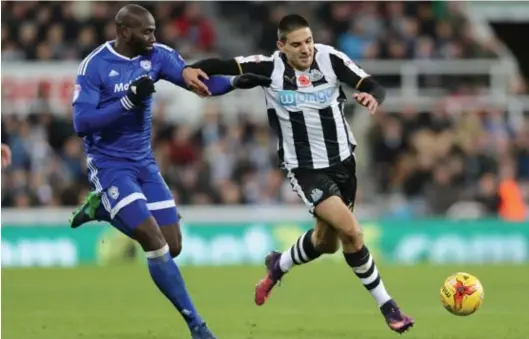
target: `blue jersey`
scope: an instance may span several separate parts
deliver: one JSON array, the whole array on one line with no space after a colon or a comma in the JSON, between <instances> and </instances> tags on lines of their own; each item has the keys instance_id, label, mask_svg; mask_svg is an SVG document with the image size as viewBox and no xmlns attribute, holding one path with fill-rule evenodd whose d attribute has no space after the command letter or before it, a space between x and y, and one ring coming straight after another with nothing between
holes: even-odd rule
<instances>
[{"instance_id":1,"label":"blue jersey","mask_svg":"<svg viewBox=\"0 0 529 339\"><path fill-rule=\"evenodd\" d=\"M153 48L147 55L130 58L121 55L114 50L112 40L98 47L81 62L78 71L73 100L73 108L74 126L77 133L83 137L86 155L100 163L108 161L141 162L152 158L151 145L152 95L147 99L141 107L134 107L125 95L132 81L140 76L147 74L156 82L161 79L166 80L180 87L187 88L181 73L185 66L185 62L175 50L165 45L156 43ZM211 77L206 83L213 95L225 94L233 89L230 79L225 77Z\"/></svg>"}]
</instances>

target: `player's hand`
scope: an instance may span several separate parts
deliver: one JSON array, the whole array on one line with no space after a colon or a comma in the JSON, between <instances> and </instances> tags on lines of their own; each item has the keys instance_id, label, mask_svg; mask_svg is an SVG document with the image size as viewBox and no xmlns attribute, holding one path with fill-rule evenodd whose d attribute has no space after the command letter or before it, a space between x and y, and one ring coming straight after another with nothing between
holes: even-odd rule
<instances>
[{"instance_id":1,"label":"player's hand","mask_svg":"<svg viewBox=\"0 0 529 339\"><path fill-rule=\"evenodd\" d=\"M204 92L201 92L197 89L190 89L190 91L194 93L201 98L205 98L209 96L209 94Z\"/></svg>"},{"instance_id":2,"label":"player's hand","mask_svg":"<svg viewBox=\"0 0 529 339\"><path fill-rule=\"evenodd\" d=\"M8 145L4 144L1 144L1 166L3 170L11 164L11 151Z\"/></svg>"},{"instance_id":3,"label":"player's hand","mask_svg":"<svg viewBox=\"0 0 529 339\"><path fill-rule=\"evenodd\" d=\"M208 75L203 71L201 69L189 67L185 67L182 73L183 78L186 84L191 91L202 97L210 96L211 94L208 87L201 81L209 79Z\"/></svg>"},{"instance_id":4,"label":"player's hand","mask_svg":"<svg viewBox=\"0 0 529 339\"><path fill-rule=\"evenodd\" d=\"M131 83L127 92L127 96L131 102L135 105L139 105L150 95L155 92L154 82L148 75L144 75L139 77Z\"/></svg>"},{"instance_id":5,"label":"player's hand","mask_svg":"<svg viewBox=\"0 0 529 339\"><path fill-rule=\"evenodd\" d=\"M359 103L368 109L371 114L375 113L378 107L378 103L376 99L370 94L368 93L362 92L360 93L355 93L353 94L353 98Z\"/></svg>"},{"instance_id":6,"label":"player's hand","mask_svg":"<svg viewBox=\"0 0 529 339\"><path fill-rule=\"evenodd\" d=\"M272 82L271 78L255 74L250 73L246 73L235 77L233 80L233 87L240 89L250 89L256 87L269 87Z\"/></svg>"}]
</instances>

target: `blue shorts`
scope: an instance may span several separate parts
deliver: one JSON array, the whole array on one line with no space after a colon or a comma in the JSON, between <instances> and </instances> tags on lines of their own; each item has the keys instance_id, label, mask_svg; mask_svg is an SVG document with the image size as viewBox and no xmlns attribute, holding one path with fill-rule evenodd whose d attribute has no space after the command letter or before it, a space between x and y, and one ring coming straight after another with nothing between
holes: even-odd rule
<instances>
[{"instance_id":1,"label":"blue shorts","mask_svg":"<svg viewBox=\"0 0 529 339\"><path fill-rule=\"evenodd\" d=\"M87 163L89 180L97 194L101 194L103 207L110 215L111 221L120 220L111 224L127 235L132 235L133 230L152 215L161 227L177 224L179 220L179 215L171 192L164 180L154 159L141 164L126 162L110 162L106 161L100 163L89 156Z\"/></svg>"}]
</instances>

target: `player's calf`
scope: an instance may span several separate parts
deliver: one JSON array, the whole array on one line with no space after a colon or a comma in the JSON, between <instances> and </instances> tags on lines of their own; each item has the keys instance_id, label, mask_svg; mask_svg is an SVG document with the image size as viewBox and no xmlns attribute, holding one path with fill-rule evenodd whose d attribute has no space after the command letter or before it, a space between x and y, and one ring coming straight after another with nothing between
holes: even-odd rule
<instances>
[{"instance_id":1,"label":"player's calf","mask_svg":"<svg viewBox=\"0 0 529 339\"><path fill-rule=\"evenodd\" d=\"M314 245L317 250L324 254L333 254L337 252L340 246L339 242L338 233L326 222L322 220L317 219L316 225L314 229L313 238Z\"/></svg>"},{"instance_id":2,"label":"player's calf","mask_svg":"<svg viewBox=\"0 0 529 339\"><path fill-rule=\"evenodd\" d=\"M308 231L301 235L293 245L289 249L282 253L279 262L279 267L281 271L278 275L282 275L290 270L293 266L306 264L318 258L323 254L333 254L338 250L339 246L337 232L325 222L318 219L314 229Z\"/></svg>"},{"instance_id":3,"label":"player's calf","mask_svg":"<svg viewBox=\"0 0 529 339\"><path fill-rule=\"evenodd\" d=\"M135 229L133 234L144 250L146 255L149 269L152 279L160 290L171 302L181 314L188 326L194 338L201 338L202 337L195 334L208 331L205 323L199 315L196 310L187 291L183 278L178 268L171 255L169 247L153 216L149 218Z\"/></svg>"},{"instance_id":4,"label":"player's calf","mask_svg":"<svg viewBox=\"0 0 529 339\"><path fill-rule=\"evenodd\" d=\"M345 259L347 263L353 270L356 275L375 300L383 314L389 327L393 330L400 333L405 331L413 325L413 320L402 313L387 291L380 276L376 265L368 249L363 242L363 235L360 225L349 209L340 197L336 196L331 196L319 204L315 209L316 214L334 228L338 233L341 241Z\"/></svg>"},{"instance_id":5,"label":"player's calf","mask_svg":"<svg viewBox=\"0 0 529 339\"><path fill-rule=\"evenodd\" d=\"M341 241L345 260L365 287L375 299L378 306L380 307L385 303L391 299L385 288L381 279L374 261L368 249L364 244L363 240L363 236L360 225L354 216L350 212L350 224L346 225L339 230L339 237Z\"/></svg>"},{"instance_id":6,"label":"player's calf","mask_svg":"<svg viewBox=\"0 0 529 339\"><path fill-rule=\"evenodd\" d=\"M144 199L137 199L120 208L115 213L112 224L123 232L137 241L145 252L149 271L152 279L158 288L175 307L180 313L186 322L192 334L193 338L214 338L205 336L196 336L201 333L206 333L207 327L195 308L188 293L182 276L178 267L172 258L168 244L161 230L153 216L151 214ZM118 205L120 201L116 201L113 207L116 210L114 206Z\"/></svg>"},{"instance_id":7,"label":"player's calf","mask_svg":"<svg viewBox=\"0 0 529 339\"><path fill-rule=\"evenodd\" d=\"M348 241L350 241L347 237L342 235L341 237L343 244L344 256L345 260L363 285L368 290L375 300L379 308L385 303L392 299L385 288L374 260L367 247L364 245L358 250Z\"/></svg>"},{"instance_id":8,"label":"player's calf","mask_svg":"<svg viewBox=\"0 0 529 339\"><path fill-rule=\"evenodd\" d=\"M280 259L276 267L271 272L274 279L278 280L295 265L302 265L310 262L320 257L323 253L315 246L316 242L314 229L311 229L300 236L290 248L281 254Z\"/></svg>"},{"instance_id":9,"label":"player's calf","mask_svg":"<svg viewBox=\"0 0 529 339\"><path fill-rule=\"evenodd\" d=\"M373 258L367 247L363 242L363 235L358 221L353 217L353 226L350 228L344 228L346 231L341 232L339 236L343 247L345 261L346 261L360 281L372 296L383 314L390 329L400 333L407 331L415 321L402 313L395 302L391 297L385 287Z\"/></svg>"}]
</instances>

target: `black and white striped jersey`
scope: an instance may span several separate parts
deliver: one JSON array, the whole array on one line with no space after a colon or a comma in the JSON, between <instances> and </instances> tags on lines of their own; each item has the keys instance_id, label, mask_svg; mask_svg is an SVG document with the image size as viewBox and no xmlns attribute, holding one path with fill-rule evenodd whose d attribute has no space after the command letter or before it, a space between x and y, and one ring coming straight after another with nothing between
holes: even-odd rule
<instances>
[{"instance_id":1,"label":"black and white striped jersey","mask_svg":"<svg viewBox=\"0 0 529 339\"><path fill-rule=\"evenodd\" d=\"M351 156L356 142L350 127L344 118L343 107L346 97L341 87L342 82L356 88L368 74L343 53L328 45L314 44L314 61L310 69L302 72L289 66L284 55L278 51L271 56L258 55L234 58L239 64L241 73L254 73L269 76L273 80L270 87L264 88L269 122L278 137L278 151L281 162L286 169L304 168L313 169L326 168L337 164Z\"/></svg>"}]
</instances>

